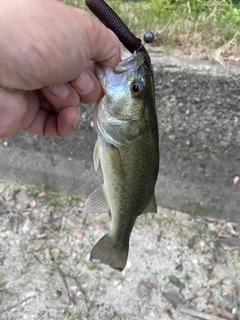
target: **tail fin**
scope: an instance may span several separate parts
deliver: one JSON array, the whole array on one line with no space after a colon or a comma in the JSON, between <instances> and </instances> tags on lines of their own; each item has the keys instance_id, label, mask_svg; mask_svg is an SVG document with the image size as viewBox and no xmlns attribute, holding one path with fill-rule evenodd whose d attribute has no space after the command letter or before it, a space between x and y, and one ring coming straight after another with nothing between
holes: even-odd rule
<instances>
[{"instance_id":1,"label":"tail fin","mask_svg":"<svg viewBox=\"0 0 240 320\"><path fill-rule=\"evenodd\" d=\"M99 241L93 248L90 257L90 259L92 262L105 264L110 266L110 267L119 271L123 270L126 264L128 255L128 251L129 247L127 246L120 248L118 244L107 234L106 235L102 237Z\"/></svg>"}]
</instances>

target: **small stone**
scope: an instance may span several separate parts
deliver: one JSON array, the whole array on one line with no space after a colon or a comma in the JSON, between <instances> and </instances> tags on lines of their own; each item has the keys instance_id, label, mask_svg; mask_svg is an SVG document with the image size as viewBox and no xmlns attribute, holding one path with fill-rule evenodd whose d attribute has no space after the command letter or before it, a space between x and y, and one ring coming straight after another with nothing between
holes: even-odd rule
<instances>
[{"instance_id":1,"label":"small stone","mask_svg":"<svg viewBox=\"0 0 240 320\"><path fill-rule=\"evenodd\" d=\"M40 242L36 243L33 243L29 245L29 248L35 251L36 252L40 251L42 248L42 243Z\"/></svg>"},{"instance_id":2,"label":"small stone","mask_svg":"<svg viewBox=\"0 0 240 320\"><path fill-rule=\"evenodd\" d=\"M56 293L58 297L62 296L62 292L59 290L57 290Z\"/></svg>"},{"instance_id":3,"label":"small stone","mask_svg":"<svg viewBox=\"0 0 240 320\"><path fill-rule=\"evenodd\" d=\"M33 208L37 207L36 206L36 201L34 200L33 199L30 203L30 207Z\"/></svg>"},{"instance_id":4,"label":"small stone","mask_svg":"<svg viewBox=\"0 0 240 320\"><path fill-rule=\"evenodd\" d=\"M232 285L232 280L228 278L224 279L223 279L222 283L229 286Z\"/></svg>"},{"instance_id":5,"label":"small stone","mask_svg":"<svg viewBox=\"0 0 240 320\"><path fill-rule=\"evenodd\" d=\"M132 267L132 262L129 260L128 260L125 268L126 270L130 270Z\"/></svg>"},{"instance_id":6,"label":"small stone","mask_svg":"<svg viewBox=\"0 0 240 320\"><path fill-rule=\"evenodd\" d=\"M77 239L82 239L83 238L83 234L80 232L76 230L75 230L73 234Z\"/></svg>"},{"instance_id":7,"label":"small stone","mask_svg":"<svg viewBox=\"0 0 240 320\"><path fill-rule=\"evenodd\" d=\"M237 184L238 183L240 178L238 177L240 176L235 176L233 179L233 184Z\"/></svg>"},{"instance_id":8,"label":"small stone","mask_svg":"<svg viewBox=\"0 0 240 320\"><path fill-rule=\"evenodd\" d=\"M176 292L162 292L163 295L167 301L172 303L175 308L178 305L183 305L184 303L184 302L180 295Z\"/></svg>"},{"instance_id":9,"label":"small stone","mask_svg":"<svg viewBox=\"0 0 240 320\"><path fill-rule=\"evenodd\" d=\"M17 193L16 197L17 201L21 203L22 205L27 204L29 204L31 201L26 190L21 190Z\"/></svg>"},{"instance_id":10,"label":"small stone","mask_svg":"<svg viewBox=\"0 0 240 320\"><path fill-rule=\"evenodd\" d=\"M73 298L75 294L75 290L74 290L71 288L69 288L68 293L71 298ZM77 287L76 286L76 288L77 288Z\"/></svg>"},{"instance_id":11,"label":"small stone","mask_svg":"<svg viewBox=\"0 0 240 320\"><path fill-rule=\"evenodd\" d=\"M35 290L27 290L24 294L26 298L29 298L35 296L35 292L36 294Z\"/></svg>"},{"instance_id":12,"label":"small stone","mask_svg":"<svg viewBox=\"0 0 240 320\"><path fill-rule=\"evenodd\" d=\"M16 273L15 278L16 280L20 278L22 275L22 270L20 270Z\"/></svg>"},{"instance_id":13,"label":"small stone","mask_svg":"<svg viewBox=\"0 0 240 320\"><path fill-rule=\"evenodd\" d=\"M114 280L113 284L115 287L119 285L122 281L123 280Z\"/></svg>"},{"instance_id":14,"label":"small stone","mask_svg":"<svg viewBox=\"0 0 240 320\"><path fill-rule=\"evenodd\" d=\"M119 284L116 288L118 292L124 291L123 290L123 284L121 284L123 283Z\"/></svg>"},{"instance_id":15,"label":"small stone","mask_svg":"<svg viewBox=\"0 0 240 320\"><path fill-rule=\"evenodd\" d=\"M24 204L22 208L25 209L29 209L30 208L30 204L29 203L25 203L27 204Z\"/></svg>"},{"instance_id":16,"label":"small stone","mask_svg":"<svg viewBox=\"0 0 240 320\"><path fill-rule=\"evenodd\" d=\"M13 196L7 196L5 200L8 201L9 201L13 200Z\"/></svg>"},{"instance_id":17,"label":"small stone","mask_svg":"<svg viewBox=\"0 0 240 320\"><path fill-rule=\"evenodd\" d=\"M137 293L140 298L143 298L147 296L151 293L151 288L150 288L147 286L146 286L144 282L140 282L138 285L137 289Z\"/></svg>"},{"instance_id":18,"label":"small stone","mask_svg":"<svg viewBox=\"0 0 240 320\"><path fill-rule=\"evenodd\" d=\"M200 270L202 277L202 278L205 282L208 281L209 277L209 275L208 271L205 267L201 266L200 265Z\"/></svg>"},{"instance_id":19,"label":"small stone","mask_svg":"<svg viewBox=\"0 0 240 320\"><path fill-rule=\"evenodd\" d=\"M57 248L53 248L52 250L51 248L51 253L54 258L56 258L59 254L60 250Z\"/></svg>"},{"instance_id":20,"label":"small stone","mask_svg":"<svg viewBox=\"0 0 240 320\"><path fill-rule=\"evenodd\" d=\"M80 200L79 203L80 208L84 208L85 206L85 201L84 200Z\"/></svg>"}]
</instances>

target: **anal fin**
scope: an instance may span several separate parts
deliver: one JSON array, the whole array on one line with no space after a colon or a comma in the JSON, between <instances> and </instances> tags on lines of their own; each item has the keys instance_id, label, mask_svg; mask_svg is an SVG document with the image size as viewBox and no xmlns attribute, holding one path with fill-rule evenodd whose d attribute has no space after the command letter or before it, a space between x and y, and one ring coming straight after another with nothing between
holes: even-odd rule
<instances>
[{"instance_id":1,"label":"anal fin","mask_svg":"<svg viewBox=\"0 0 240 320\"><path fill-rule=\"evenodd\" d=\"M150 200L148 204L142 213L144 214L145 213L150 213L148 212L157 213L157 206L156 201L154 193Z\"/></svg>"}]
</instances>

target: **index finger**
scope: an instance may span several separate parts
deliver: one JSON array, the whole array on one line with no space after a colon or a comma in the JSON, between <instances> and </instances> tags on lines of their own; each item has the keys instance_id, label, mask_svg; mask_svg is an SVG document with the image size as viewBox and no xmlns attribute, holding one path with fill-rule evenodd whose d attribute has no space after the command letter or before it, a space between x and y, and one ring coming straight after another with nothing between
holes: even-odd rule
<instances>
[{"instance_id":1,"label":"index finger","mask_svg":"<svg viewBox=\"0 0 240 320\"><path fill-rule=\"evenodd\" d=\"M116 35L109 29L85 12L83 10L82 14L87 16L85 21L89 20L88 21L88 28L86 28L86 37L85 41L87 52L86 56L88 56L92 61L99 62L104 65L108 67L115 67L119 63L121 59L120 54L120 43Z\"/></svg>"}]
</instances>

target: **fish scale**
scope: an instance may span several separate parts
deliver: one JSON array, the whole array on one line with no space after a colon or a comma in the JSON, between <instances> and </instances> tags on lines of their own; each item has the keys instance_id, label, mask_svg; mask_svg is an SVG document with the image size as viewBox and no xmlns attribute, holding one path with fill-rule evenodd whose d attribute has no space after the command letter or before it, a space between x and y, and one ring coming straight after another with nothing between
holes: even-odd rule
<instances>
[{"instance_id":1,"label":"fish scale","mask_svg":"<svg viewBox=\"0 0 240 320\"><path fill-rule=\"evenodd\" d=\"M154 101L154 89L151 74L143 61L144 55L141 51L120 62L118 66L112 69L104 67L96 66L97 75L105 93L103 99L95 106L94 122L99 136L94 150L94 165L96 170L100 161L103 174L104 184L90 195L86 202L86 212L92 212L105 209L111 211L111 226L109 231L93 248L89 259L94 262L106 264L117 270L122 271L126 265L129 248L129 240L132 229L137 218L140 214L148 212L157 212L154 190L158 174L159 164L158 124Z\"/></svg>"}]
</instances>

